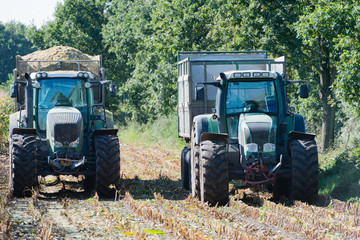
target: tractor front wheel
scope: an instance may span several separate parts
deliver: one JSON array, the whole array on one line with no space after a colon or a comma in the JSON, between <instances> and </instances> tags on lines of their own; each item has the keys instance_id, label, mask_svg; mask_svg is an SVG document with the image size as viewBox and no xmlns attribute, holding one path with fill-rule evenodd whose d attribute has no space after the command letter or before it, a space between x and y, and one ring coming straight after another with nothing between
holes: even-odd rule
<instances>
[{"instance_id":1,"label":"tractor front wheel","mask_svg":"<svg viewBox=\"0 0 360 240\"><path fill-rule=\"evenodd\" d=\"M307 140L295 139L290 142L291 160L291 191L290 198L294 200L298 200L311 203L317 199L318 193L318 183L319 179L318 166L318 155L316 142L313 140Z\"/></svg>"},{"instance_id":2,"label":"tractor front wheel","mask_svg":"<svg viewBox=\"0 0 360 240\"><path fill-rule=\"evenodd\" d=\"M10 150L10 190L12 194L17 197L31 196L33 189L36 189L38 185L36 169L37 164L36 161L36 139L35 135L27 134L14 134L11 139Z\"/></svg>"},{"instance_id":3,"label":"tractor front wheel","mask_svg":"<svg viewBox=\"0 0 360 240\"><path fill-rule=\"evenodd\" d=\"M200 149L199 145L195 143L196 136L195 129L194 126L192 130L191 145L190 170L191 176L190 180L191 184L191 193L193 198L199 197L200 193L200 188L199 169L199 161Z\"/></svg>"},{"instance_id":4,"label":"tractor front wheel","mask_svg":"<svg viewBox=\"0 0 360 240\"><path fill-rule=\"evenodd\" d=\"M94 141L96 156L96 178L95 189L100 197L113 197L115 194L116 188L118 188L120 183L120 150L118 137L115 135L103 134L99 134L94 137Z\"/></svg>"},{"instance_id":5,"label":"tractor front wheel","mask_svg":"<svg viewBox=\"0 0 360 240\"><path fill-rule=\"evenodd\" d=\"M228 161L226 155L226 144L220 141L214 140L208 140L201 142L200 153L200 197L202 202L207 202L214 207L217 203L220 207L228 203L229 198Z\"/></svg>"}]
</instances>

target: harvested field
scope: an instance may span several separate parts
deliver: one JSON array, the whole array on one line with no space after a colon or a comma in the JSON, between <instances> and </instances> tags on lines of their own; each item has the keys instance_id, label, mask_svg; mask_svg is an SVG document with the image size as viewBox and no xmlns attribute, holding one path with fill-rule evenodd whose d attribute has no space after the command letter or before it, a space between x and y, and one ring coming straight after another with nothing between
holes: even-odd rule
<instances>
[{"instance_id":1,"label":"harvested field","mask_svg":"<svg viewBox=\"0 0 360 240\"><path fill-rule=\"evenodd\" d=\"M43 179L40 191L34 192L32 198L15 198L8 196L8 160L7 156L1 156L1 206L0 210L1 224L1 238L20 239L356 239L360 238L360 206L324 197L315 205L310 205L300 202L291 203L284 199L280 202L273 202L269 193L241 187L241 183L232 183L230 204L225 207L210 207L190 197L190 193L180 188L180 164L179 153L141 145L125 144L121 146L122 187L115 199L99 199L96 194L83 192L81 178L61 177L59 183L54 176Z\"/></svg>"}]
</instances>

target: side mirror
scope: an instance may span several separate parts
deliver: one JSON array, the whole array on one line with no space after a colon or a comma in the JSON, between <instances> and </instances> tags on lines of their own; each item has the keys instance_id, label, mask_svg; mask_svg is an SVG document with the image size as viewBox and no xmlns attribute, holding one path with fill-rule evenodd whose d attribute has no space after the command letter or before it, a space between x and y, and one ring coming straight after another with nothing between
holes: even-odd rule
<instances>
[{"instance_id":1,"label":"side mirror","mask_svg":"<svg viewBox=\"0 0 360 240\"><path fill-rule=\"evenodd\" d=\"M196 86L195 97L196 100L204 100L204 88L203 86L201 87Z\"/></svg>"},{"instance_id":2,"label":"side mirror","mask_svg":"<svg viewBox=\"0 0 360 240\"><path fill-rule=\"evenodd\" d=\"M300 97L303 98L308 98L309 96L309 92L308 85L301 85L300 88Z\"/></svg>"},{"instance_id":3,"label":"side mirror","mask_svg":"<svg viewBox=\"0 0 360 240\"><path fill-rule=\"evenodd\" d=\"M16 98L18 95L18 87L15 83L14 85L11 85L10 88L10 97L12 98Z\"/></svg>"},{"instance_id":4,"label":"side mirror","mask_svg":"<svg viewBox=\"0 0 360 240\"><path fill-rule=\"evenodd\" d=\"M111 83L109 87L110 92L110 96L112 97L116 97L117 93L117 85L112 83Z\"/></svg>"}]
</instances>

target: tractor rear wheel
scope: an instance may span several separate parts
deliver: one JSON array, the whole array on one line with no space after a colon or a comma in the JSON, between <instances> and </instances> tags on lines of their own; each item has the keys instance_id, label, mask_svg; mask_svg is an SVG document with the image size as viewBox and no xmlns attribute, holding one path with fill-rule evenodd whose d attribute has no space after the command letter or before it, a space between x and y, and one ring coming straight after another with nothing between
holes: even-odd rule
<instances>
[{"instance_id":1,"label":"tractor rear wheel","mask_svg":"<svg viewBox=\"0 0 360 240\"><path fill-rule=\"evenodd\" d=\"M226 144L220 141L214 140L208 140L201 142L200 155L200 197L202 202L207 202L214 207L217 203L220 206L227 204L229 200L229 193L228 170L228 161L226 155Z\"/></svg>"},{"instance_id":2,"label":"tractor rear wheel","mask_svg":"<svg viewBox=\"0 0 360 240\"><path fill-rule=\"evenodd\" d=\"M33 189L36 189L38 185L36 168L37 164L36 157L36 139L35 135L27 134L14 134L11 139L10 150L10 187L12 195L17 196L15 197L31 196Z\"/></svg>"},{"instance_id":3,"label":"tractor rear wheel","mask_svg":"<svg viewBox=\"0 0 360 240\"><path fill-rule=\"evenodd\" d=\"M194 127L192 131L191 144L191 155L190 160L191 158L190 164L191 162L191 189L192 197L196 198L197 197L200 195L200 188L199 169L199 161L200 149L199 145L197 145L195 141L196 137L195 129Z\"/></svg>"},{"instance_id":4,"label":"tractor rear wheel","mask_svg":"<svg viewBox=\"0 0 360 240\"><path fill-rule=\"evenodd\" d=\"M103 134L99 134L94 137L94 141L96 156L96 178L95 189L100 197L113 197L115 194L116 188L118 188L120 183L120 150L118 137L115 135Z\"/></svg>"},{"instance_id":5,"label":"tractor rear wheel","mask_svg":"<svg viewBox=\"0 0 360 240\"><path fill-rule=\"evenodd\" d=\"M292 172L291 183L290 198L293 200L298 200L311 203L317 200L318 192L318 183L319 179L318 166L318 155L316 142L313 140L307 140L295 139L290 142L291 160L291 174Z\"/></svg>"},{"instance_id":6,"label":"tractor rear wheel","mask_svg":"<svg viewBox=\"0 0 360 240\"><path fill-rule=\"evenodd\" d=\"M181 179L182 187L187 190L190 190L191 186L191 177L190 170L191 172L190 165L191 164L190 161L191 161L190 156L190 148L186 147L185 147L182 152L181 155Z\"/></svg>"}]
</instances>

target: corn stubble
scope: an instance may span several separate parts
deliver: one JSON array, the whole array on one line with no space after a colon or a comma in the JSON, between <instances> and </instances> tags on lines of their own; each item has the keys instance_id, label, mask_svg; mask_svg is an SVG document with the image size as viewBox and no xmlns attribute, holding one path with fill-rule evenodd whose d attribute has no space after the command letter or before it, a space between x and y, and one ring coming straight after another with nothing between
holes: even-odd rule
<instances>
[{"instance_id":1,"label":"corn stubble","mask_svg":"<svg viewBox=\"0 0 360 240\"><path fill-rule=\"evenodd\" d=\"M117 199L101 199L94 193L85 193L80 190L77 184L66 185L65 189L54 193L48 198L44 193L46 187L40 188L40 192L33 191L32 198L18 199L8 197L6 187L1 194L0 211L1 223L1 237L10 237L14 232L20 237L47 239L64 238L74 238L80 236L91 239L99 239L103 238L112 239L324 239L328 238L347 239L355 239L360 238L360 205L355 203L347 203L328 198L316 205L310 205L300 202L291 203L285 199L280 202L273 202L270 194L258 189L244 188L240 186L231 187L231 196L229 204L224 207L211 207L192 198L188 191L181 189L180 176L180 161L178 153L157 148L151 148L141 145L127 144L121 146L122 176L121 189L117 189ZM21 219L22 215L30 217L34 227L33 233L26 233L22 223L26 219ZM20 207L15 206L20 203L26 205L23 212L19 211Z\"/></svg>"}]
</instances>

